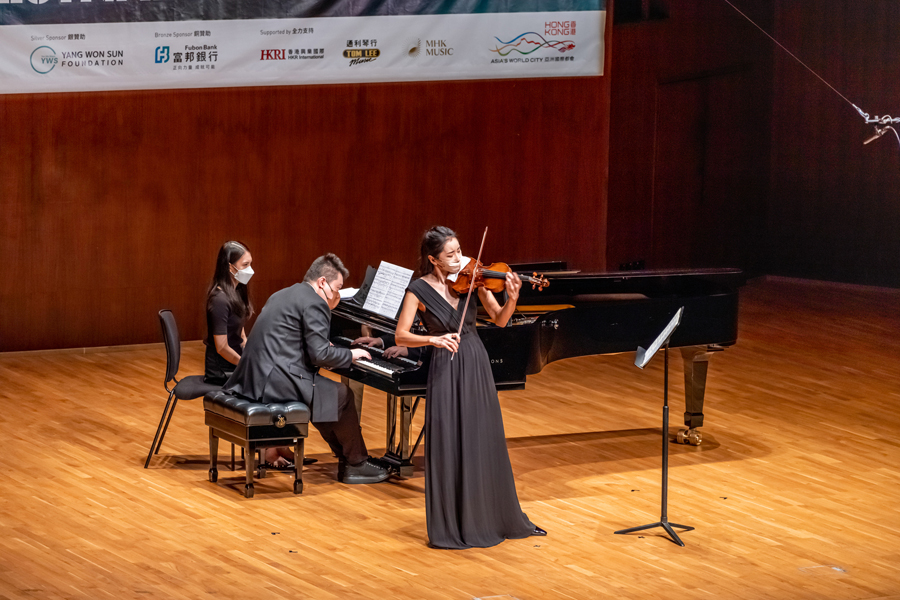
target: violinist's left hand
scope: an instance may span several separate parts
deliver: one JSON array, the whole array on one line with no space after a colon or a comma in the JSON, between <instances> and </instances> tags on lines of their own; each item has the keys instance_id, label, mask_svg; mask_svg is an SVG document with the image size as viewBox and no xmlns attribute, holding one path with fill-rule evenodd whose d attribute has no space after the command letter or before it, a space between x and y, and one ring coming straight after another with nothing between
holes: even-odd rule
<instances>
[{"instance_id":1,"label":"violinist's left hand","mask_svg":"<svg viewBox=\"0 0 900 600\"><path fill-rule=\"evenodd\" d=\"M518 275L512 272L506 272L505 288L510 300L517 301L522 284L521 280Z\"/></svg>"}]
</instances>

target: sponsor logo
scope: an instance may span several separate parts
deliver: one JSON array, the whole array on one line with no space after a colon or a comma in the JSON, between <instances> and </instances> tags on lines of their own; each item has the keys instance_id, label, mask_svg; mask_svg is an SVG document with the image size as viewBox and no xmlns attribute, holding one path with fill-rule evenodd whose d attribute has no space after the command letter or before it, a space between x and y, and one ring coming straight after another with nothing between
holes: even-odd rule
<instances>
[{"instance_id":1,"label":"sponsor logo","mask_svg":"<svg viewBox=\"0 0 900 600\"><path fill-rule=\"evenodd\" d=\"M102 66L124 66L124 50L79 50L77 51L62 51L61 54L60 66L64 68L78 68Z\"/></svg>"},{"instance_id":2,"label":"sponsor logo","mask_svg":"<svg viewBox=\"0 0 900 600\"><path fill-rule=\"evenodd\" d=\"M344 58L350 59L349 66L355 66L366 63L375 61L380 55L380 50L377 46L378 42L376 39L359 39L355 40L347 40L347 46L343 53Z\"/></svg>"},{"instance_id":3,"label":"sponsor logo","mask_svg":"<svg viewBox=\"0 0 900 600\"><path fill-rule=\"evenodd\" d=\"M186 44L183 51L176 51L171 53L172 65L172 70L181 71L215 70L219 55L218 44Z\"/></svg>"},{"instance_id":4,"label":"sponsor logo","mask_svg":"<svg viewBox=\"0 0 900 600\"><path fill-rule=\"evenodd\" d=\"M502 358L500 359L490 359L490 363L493 364L503 364L503 360Z\"/></svg>"},{"instance_id":5,"label":"sponsor logo","mask_svg":"<svg viewBox=\"0 0 900 600\"><path fill-rule=\"evenodd\" d=\"M36 72L43 74L49 73L57 66L64 68L78 68L104 66L124 66L124 50L91 50L61 51L60 56L49 46L42 46L35 49L31 55L31 65Z\"/></svg>"},{"instance_id":6,"label":"sponsor logo","mask_svg":"<svg viewBox=\"0 0 900 600\"><path fill-rule=\"evenodd\" d=\"M573 19L572 21L553 21L545 22L544 35L553 36L574 36L576 33L576 23Z\"/></svg>"},{"instance_id":7,"label":"sponsor logo","mask_svg":"<svg viewBox=\"0 0 900 600\"><path fill-rule=\"evenodd\" d=\"M427 39L423 42L420 38L416 38L407 45L408 50L407 55L412 58L416 58L421 54L434 57L445 56L452 56L454 53L454 48L449 45L447 40L435 39Z\"/></svg>"},{"instance_id":8,"label":"sponsor logo","mask_svg":"<svg viewBox=\"0 0 900 600\"><path fill-rule=\"evenodd\" d=\"M551 51L559 53L564 53L575 49L575 42L570 39L561 40L555 39L549 39L536 32L525 32L508 41L504 41L498 37L494 37L498 44L489 51L497 53L500 56L505 57L514 52L526 56L539 51Z\"/></svg>"},{"instance_id":9,"label":"sponsor logo","mask_svg":"<svg viewBox=\"0 0 900 600\"><path fill-rule=\"evenodd\" d=\"M155 55L155 63L160 64L169 62L170 58L170 46L161 46L156 48Z\"/></svg>"},{"instance_id":10,"label":"sponsor logo","mask_svg":"<svg viewBox=\"0 0 900 600\"><path fill-rule=\"evenodd\" d=\"M46 74L53 70L57 65L59 60L54 50L48 46L40 46L31 53L30 59L32 68L39 74Z\"/></svg>"},{"instance_id":11,"label":"sponsor logo","mask_svg":"<svg viewBox=\"0 0 900 600\"><path fill-rule=\"evenodd\" d=\"M420 38L415 38L407 44L407 55L412 58L416 58L420 55L422 43Z\"/></svg>"},{"instance_id":12,"label":"sponsor logo","mask_svg":"<svg viewBox=\"0 0 900 600\"><path fill-rule=\"evenodd\" d=\"M289 49L283 49L261 50L260 61L279 60L324 59L324 48L291 48Z\"/></svg>"}]
</instances>

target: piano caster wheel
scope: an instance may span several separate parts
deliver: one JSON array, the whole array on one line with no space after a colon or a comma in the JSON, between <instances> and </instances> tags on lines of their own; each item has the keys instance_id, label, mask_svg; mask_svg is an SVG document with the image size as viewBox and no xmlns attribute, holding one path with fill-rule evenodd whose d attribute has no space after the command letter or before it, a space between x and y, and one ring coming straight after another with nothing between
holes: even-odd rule
<instances>
[{"instance_id":1,"label":"piano caster wheel","mask_svg":"<svg viewBox=\"0 0 900 600\"><path fill-rule=\"evenodd\" d=\"M209 481L214 483L217 481L218 475L217 470L215 469L210 469L209 472Z\"/></svg>"},{"instance_id":2,"label":"piano caster wheel","mask_svg":"<svg viewBox=\"0 0 900 600\"><path fill-rule=\"evenodd\" d=\"M296 494L302 494L303 488L303 484L302 480L295 480L293 486L293 493Z\"/></svg>"},{"instance_id":3,"label":"piano caster wheel","mask_svg":"<svg viewBox=\"0 0 900 600\"><path fill-rule=\"evenodd\" d=\"M244 494L246 498L252 498L254 495L254 487L251 483L251 485L245 485L245 487Z\"/></svg>"},{"instance_id":4,"label":"piano caster wheel","mask_svg":"<svg viewBox=\"0 0 900 600\"><path fill-rule=\"evenodd\" d=\"M702 433L695 429L690 429L684 430L684 429L677 432L676 439L677 443L695 446L699 446L702 441Z\"/></svg>"}]
</instances>

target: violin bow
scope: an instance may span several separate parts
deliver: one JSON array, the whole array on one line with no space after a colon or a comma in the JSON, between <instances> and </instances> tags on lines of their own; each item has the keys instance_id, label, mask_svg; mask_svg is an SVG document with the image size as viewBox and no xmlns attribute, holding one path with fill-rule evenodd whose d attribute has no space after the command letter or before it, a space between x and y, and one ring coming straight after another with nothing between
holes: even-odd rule
<instances>
[{"instance_id":1,"label":"violin bow","mask_svg":"<svg viewBox=\"0 0 900 600\"><path fill-rule=\"evenodd\" d=\"M457 334L457 341L459 341L464 323L468 305L473 291L476 277L476 273L486 238L488 227L486 227L476 261L473 265L469 290L460 321L459 328ZM451 361L456 357L454 352L451 357Z\"/></svg>"}]
</instances>

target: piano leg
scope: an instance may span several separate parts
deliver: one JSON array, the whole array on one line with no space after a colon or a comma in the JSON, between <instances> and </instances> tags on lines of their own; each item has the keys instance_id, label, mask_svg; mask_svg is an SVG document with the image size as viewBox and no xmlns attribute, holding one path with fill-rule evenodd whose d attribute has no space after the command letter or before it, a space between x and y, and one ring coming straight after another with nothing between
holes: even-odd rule
<instances>
[{"instance_id":1,"label":"piano leg","mask_svg":"<svg viewBox=\"0 0 900 600\"><path fill-rule=\"evenodd\" d=\"M411 459L410 446L410 434L414 408L412 396L395 396L387 393L386 453L383 460L391 464L392 468L403 477L411 477L414 469Z\"/></svg>"},{"instance_id":2,"label":"piano leg","mask_svg":"<svg viewBox=\"0 0 900 600\"><path fill-rule=\"evenodd\" d=\"M684 422L687 429L679 431L675 438L678 443L694 445L700 445L702 438L702 433L697 429L703 425L703 409L709 358L716 352L724 349L713 346L693 346L680 348L684 362L685 404Z\"/></svg>"}]
</instances>

